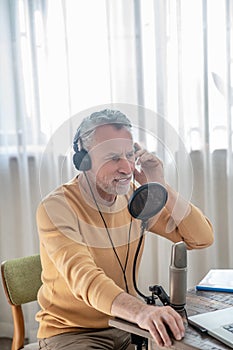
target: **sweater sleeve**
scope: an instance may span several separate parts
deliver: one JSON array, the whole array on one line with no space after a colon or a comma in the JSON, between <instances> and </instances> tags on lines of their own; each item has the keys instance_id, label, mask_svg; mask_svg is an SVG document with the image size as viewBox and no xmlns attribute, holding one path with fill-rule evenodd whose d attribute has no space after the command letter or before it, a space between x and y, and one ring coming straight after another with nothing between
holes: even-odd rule
<instances>
[{"instance_id":1,"label":"sweater sleeve","mask_svg":"<svg viewBox=\"0 0 233 350\"><path fill-rule=\"evenodd\" d=\"M123 290L115 284L111 278L107 277L103 270L96 265L88 247L82 241L80 232L78 232L78 226L77 219L72 211L66 212L66 208L62 207L59 215L59 204L56 202L56 212L52 220L44 204L40 204L37 211L37 223L41 245L59 273L64 279L71 292L77 299L82 300L88 305L106 314L111 315L111 305L116 296L122 292ZM74 236L75 231L79 239L76 240L69 238ZM43 260L42 263L43 269L47 268L43 265Z\"/></svg>"},{"instance_id":2,"label":"sweater sleeve","mask_svg":"<svg viewBox=\"0 0 233 350\"><path fill-rule=\"evenodd\" d=\"M189 249L199 249L204 248L210 246L213 242L213 231L212 226L210 222L197 207L191 204L191 211L188 216L183 219L177 226L166 208L166 207L162 210L159 216L156 221L151 223L149 230L174 242L184 241Z\"/></svg>"}]
</instances>

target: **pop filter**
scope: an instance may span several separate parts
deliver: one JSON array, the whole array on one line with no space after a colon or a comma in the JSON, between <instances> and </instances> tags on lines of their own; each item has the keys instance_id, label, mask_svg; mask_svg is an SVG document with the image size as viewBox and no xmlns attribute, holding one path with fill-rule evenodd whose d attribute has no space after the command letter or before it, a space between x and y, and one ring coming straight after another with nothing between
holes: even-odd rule
<instances>
[{"instance_id":1,"label":"pop filter","mask_svg":"<svg viewBox=\"0 0 233 350\"><path fill-rule=\"evenodd\" d=\"M157 214L165 205L167 200L168 194L166 188L160 184L156 182L151 182L141 186L136 190L133 193L129 200L128 205L128 209L130 213L134 218L139 219L143 221L147 221L150 218Z\"/></svg>"}]
</instances>

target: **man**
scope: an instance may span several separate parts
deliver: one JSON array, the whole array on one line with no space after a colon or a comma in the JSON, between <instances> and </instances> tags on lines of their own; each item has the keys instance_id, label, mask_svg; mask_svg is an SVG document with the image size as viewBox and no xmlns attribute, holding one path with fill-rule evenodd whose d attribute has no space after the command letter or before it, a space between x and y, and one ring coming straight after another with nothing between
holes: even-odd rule
<instances>
[{"instance_id":1,"label":"man","mask_svg":"<svg viewBox=\"0 0 233 350\"><path fill-rule=\"evenodd\" d=\"M167 328L168 326L175 339L180 340L184 335L184 327L181 316L169 306L160 307L148 305L137 297L133 286L132 271L134 258L140 234L140 221L131 217L127 208L128 201L134 189L136 180L141 185L148 182L158 182L167 188L168 198L166 205L149 223L148 227L150 231L176 242L183 240L189 249L208 247L213 241L213 234L211 225L206 217L195 207L186 201L165 182L162 162L153 154L149 153L133 141L130 120L118 110L103 110L86 117L81 124L74 139L74 165L81 171L76 178L60 187L43 200L38 209L37 219L40 242L40 251L43 270L42 275L43 284L37 297L41 308L36 317L40 324L38 334L41 349L64 349L68 350L81 349L127 349L130 344L130 335L125 332L108 327L108 323L110 316L117 316L137 324L141 327L150 331L156 343L162 346L171 346L171 341ZM141 168L136 170L135 163Z\"/></svg>"}]
</instances>

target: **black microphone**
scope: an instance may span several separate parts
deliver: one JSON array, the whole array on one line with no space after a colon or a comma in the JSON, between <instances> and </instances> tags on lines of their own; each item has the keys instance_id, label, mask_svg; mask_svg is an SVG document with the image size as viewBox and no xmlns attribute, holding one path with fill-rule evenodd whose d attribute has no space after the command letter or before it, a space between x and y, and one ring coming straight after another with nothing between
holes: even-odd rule
<instances>
[{"instance_id":1,"label":"black microphone","mask_svg":"<svg viewBox=\"0 0 233 350\"><path fill-rule=\"evenodd\" d=\"M177 243L173 244L171 254L171 262L169 268L169 286L170 302L170 306L172 307L177 311L182 311L186 303L187 281L187 248L185 243L182 241Z\"/></svg>"}]
</instances>

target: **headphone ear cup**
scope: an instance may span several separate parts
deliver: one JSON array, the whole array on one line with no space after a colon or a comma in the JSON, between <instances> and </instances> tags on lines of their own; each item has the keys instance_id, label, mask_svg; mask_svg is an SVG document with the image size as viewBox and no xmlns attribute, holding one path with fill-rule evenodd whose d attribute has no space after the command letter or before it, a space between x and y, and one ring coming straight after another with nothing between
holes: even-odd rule
<instances>
[{"instance_id":1,"label":"headphone ear cup","mask_svg":"<svg viewBox=\"0 0 233 350\"><path fill-rule=\"evenodd\" d=\"M73 156L73 162L77 170L83 171L87 171L91 169L91 159L88 153L85 149L82 149L82 150L75 152L75 154Z\"/></svg>"}]
</instances>

